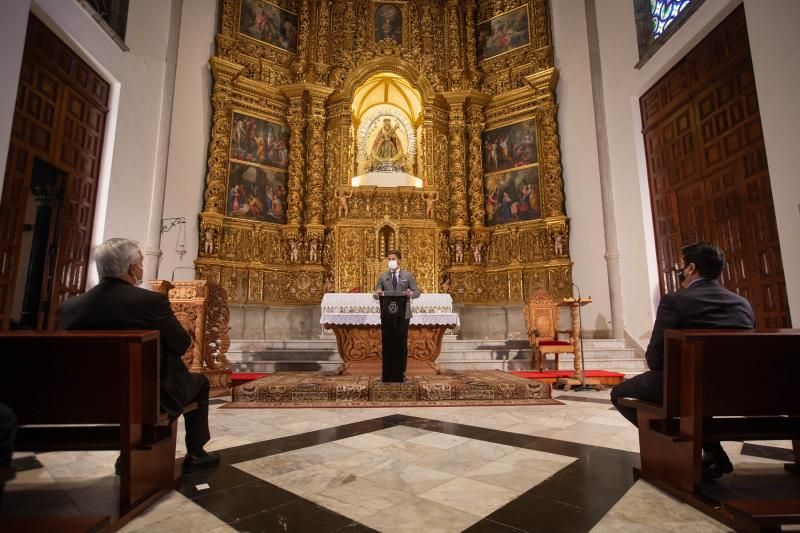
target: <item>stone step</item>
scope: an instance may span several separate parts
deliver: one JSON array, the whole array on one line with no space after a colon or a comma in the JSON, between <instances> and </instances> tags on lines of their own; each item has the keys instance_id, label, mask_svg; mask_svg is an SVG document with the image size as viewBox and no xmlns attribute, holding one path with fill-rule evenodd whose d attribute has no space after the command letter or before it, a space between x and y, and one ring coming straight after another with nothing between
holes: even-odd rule
<instances>
[{"instance_id":1,"label":"stone step","mask_svg":"<svg viewBox=\"0 0 800 533\"><path fill-rule=\"evenodd\" d=\"M341 363L334 337L329 339L247 340L233 341L227 355L234 372L272 372L282 370L335 370ZM438 361L442 368L471 369L530 370L531 352L527 339L458 339L448 335L443 341L442 348ZM622 372L630 376L647 370L645 359L637 357L635 349L625 347L625 341L616 339L584 339L584 361L586 369L599 369ZM567 353L559 357L559 370L570 370L574 368L573 357ZM553 356L549 355L545 368L554 368Z\"/></svg>"},{"instance_id":2,"label":"stone step","mask_svg":"<svg viewBox=\"0 0 800 533\"><path fill-rule=\"evenodd\" d=\"M592 361L586 360L585 369L599 369L611 371L628 372L642 372L647 370L646 362L642 359L606 359L599 361ZM559 358L559 370L570 370L574 369L574 363L572 358ZM552 359L546 363L545 368L552 368L553 364Z\"/></svg>"},{"instance_id":3,"label":"stone step","mask_svg":"<svg viewBox=\"0 0 800 533\"><path fill-rule=\"evenodd\" d=\"M631 348L615 350L604 349L600 350L590 349L585 348L583 351L584 360L601 360L610 358L623 359L636 359L638 358L635 350Z\"/></svg>"},{"instance_id":4,"label":"stone step","mask_svg":"<svg viewBox=\"0 0 800 533\"><path fill-rule=\"evenodd\" d=\"M517 360L505 361L500 360L494 361L490 360L484 361L438 361L440 369L459 370L492 370L515 371L525 371L530 370L530 361Z\"/></svg>"},{"instance_id":5,"label":"stone step","mask_svg":"<svg viewBox=\"0 0 800 533\"><path fill-rule=\"evenodd\" d=\"M585 338L582 340L584 348L591 349L609 349L607 350L625 349L629 348L627 341L624 339L595 339Z\"/></svg>"}]
</instances>

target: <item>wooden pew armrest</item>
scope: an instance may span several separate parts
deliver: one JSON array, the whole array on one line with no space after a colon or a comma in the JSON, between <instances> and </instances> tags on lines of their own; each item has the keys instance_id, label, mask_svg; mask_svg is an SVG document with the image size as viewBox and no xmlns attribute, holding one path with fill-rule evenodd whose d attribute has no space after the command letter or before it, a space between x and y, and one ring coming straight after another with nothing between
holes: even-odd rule
<instances>
[{"instance_id":1,"label":"wooden pew armrest","mask_svg":"<svg viewBox=\"0 0 800 533\"><path fill-rule=\"evenodd\" d=\"M657 415L664 415L664 410L662 404L658 404L656 403L643 401L635 398L621 398L617 401L620 405L648 412Z\"/></svg>"}]
</instances>

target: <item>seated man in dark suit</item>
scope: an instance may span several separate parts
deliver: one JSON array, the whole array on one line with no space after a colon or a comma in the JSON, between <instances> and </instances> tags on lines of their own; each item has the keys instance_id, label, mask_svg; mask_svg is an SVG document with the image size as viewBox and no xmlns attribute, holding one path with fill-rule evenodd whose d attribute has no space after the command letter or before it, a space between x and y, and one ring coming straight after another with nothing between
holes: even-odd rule
<instances>
[{"instance_id":1,"label":"seated man in dark suit","mask_svg":"<svg viewBox=\"0 0 800 533\"><path fill-rule=\"evenodd\" d=\"M15 413L6 405L0 402L0 467L10 468L12 458L13 448L17 427L17 419ZM0 510L2 507L2 497L5 484L4 477L0 477Z\"/></svg>"},{"instance_id":2,"label":"seated man in dark suit","mask_svg":"<svg viewBox=\"0 0 800 533\"><path fill-rule=\"evenodd\" d=\"M143 256L136 241L113 237L95 249L95 258L100 280L99 284L84 294L69 299L61 307L60 328L70 330L158 330L160 334L160 353L161 407L173 421L181 414L184 405L197 401L198 409L184 414L187 455L183 465L184 473L215 466L219 461L218 454L209 454L203 448L210 438L208 423L209 382L205 376L187 371L182 357L191 344L191 339L176 318L165 295L136 287L143 281Z\"/></svg>"},{"instance_id":3,"label":"seated man in dark suit","mask_svg":"<svg viewBox=\"0 0 800 533\"><path fill-rule=\"evenodd\" d=\"M636 409L618 405L618 398L629 397L661 404L663 396L664 332L668 329L748 329L754 327L754 314L750 303L744 298L721 286L718 280L725 262L723 250L706 242L683 247L679 276L684 288L674 293L664 295L659 304L651 338L646 353L647 364L650 370L621 383L611 391L611 400L620 413L636 426ZM705 444L703 448L705 455L703 475L705 479L715 479L733 470L732 464L719 442Z\"/></svg>"}]
</instances>

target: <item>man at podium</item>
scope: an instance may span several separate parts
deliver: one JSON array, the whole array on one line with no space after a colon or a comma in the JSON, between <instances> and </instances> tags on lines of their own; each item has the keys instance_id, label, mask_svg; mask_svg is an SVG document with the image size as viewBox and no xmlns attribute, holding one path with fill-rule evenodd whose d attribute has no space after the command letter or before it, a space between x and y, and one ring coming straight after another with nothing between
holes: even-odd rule
<instances>
[{"instance_id":1,"label":"man at podium","mask_svg":"<svg viewBox=\"0 0 800 533\"><path fill-rule=\"evenodd\" d=\"M420 291L412 273L400 268L401 253L396 250L389 250L386 256L389 270L381 273L375 288L374 297L381 300L382 356L382 382L403 382L407 361L407 340L409 323L412 315L410 301L420 296ZM389 318L392 312L398 311L397 303L404 304L405 310L404 314L395 320ZM404 299L393 298L400 296Z\"/></svg>"}]
</instances>

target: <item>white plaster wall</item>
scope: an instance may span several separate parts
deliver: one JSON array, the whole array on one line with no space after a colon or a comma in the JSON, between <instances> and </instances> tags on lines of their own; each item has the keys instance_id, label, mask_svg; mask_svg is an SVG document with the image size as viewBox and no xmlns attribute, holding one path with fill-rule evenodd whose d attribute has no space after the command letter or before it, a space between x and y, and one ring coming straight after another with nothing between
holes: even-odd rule
<instances>
[{"instance_id":1,"label":"white plaster wall","mask_svg":"<svg viewBox=\"0 0 800 533\"><path fill-rule=\"evenodd\" d=\"M638 99L737 6L738 1L718 0L705 2L639 71L633 67L639 61L634 19L633 3L627 0L597 1L597 13L610 160L621 262L621 275L623 283L623 308L627 334L643 347L649 341L656 308L660 298L648 185Z\"/></svg>"},{"instance_id":2,"label":"white plaster wall","mask_svg":"<svg viewBox=\"0 0 800 533\"><path fill-rule=\"evenodd\" d=\"M6 163L12 123L24 46L28 15L30 8L30 0L7 0L3 5L3 15L0 19L0 170L0 193L4 183Z\"/></svg>"},{"instance_id":3,"label":"white plaster wall","mask_svg":"<svg viewBox=\"0 0 800 533\"><path fill-rule=\"evenodd\" d=\"M610 157L621 258L625 323L628 334L643 346L648 342L658 300L658 277L638 99L742 2L738 0L715 0L705 2L640 70L633 68L638 59L632 1L627 0L597 0L597 10ZM799 40L791 21L800 6L791 0L778 1L747 0L745 4L757 83L780 236L792 315L800 317L800 283L795 275L800 269L800 241L797 237L800 188L797 177L798 159L796 144L797 104L794 95L799 76L797 68L788 68L787 61L793 61L786 51L796 49Z\"/></svg>"},{"instance_id":4,"label":"white plaster wall","mask_svg":"<svg viewBox=\"0 0 800 533\"><path fill-rule=\"evenodd\" d=\"M198 214L202 209L212 111L210 99L212 82L209 59L213 54L217 22L218 0L193 0L184 2L180 36L168 161L164 208L164 217L182 216L186 218L185 244L187 252L181 261L175 251L179 232L176 228L161 236L162 258L158 273L159 279L170 279L174 273L174 280L194 279L194 270L180 267L192 267L198 252Z\"/></svg>"},{"instance_id":5,"label":"white plaster wall","mask_svg":"<svg viewBox=\"0 0 800 533\"><path fill-rule=\"evenodd\" d=\"M165 90L164 81L170 22L176 0L138 0L130 4L126 42L131 51L123 52L77 2L60 0L35 0L29 5L30 10L112 84L111 101L104 147L93 241L94 245L109 237L124 236L146 243L148 214L151 208L150 196L156 175L155 168L161 110ZM5 38L6 24L22 25L14 42L20 49L24 44L24 18L14 10L17 21L9 22L4 9L3 29ZM0 96L0 114L13 111L13 100L8 101L5 88ZM13 85L15 94L19 78L18 73L3 83ZM96 281L96 273L91 268L88 285ZM15 9L29 2L14 0ZM7 153L7 141L1 150L4 159ZM4 61L3 68L10 71Z\"/></svg>"},{"instance_id":6,"label":"white plaster wall","mask_svg":"<svg viewBox=\"0 0 800 533\"><path fill-rule=\"evenodd\" d=\"M567 214L570 218L570 254L573 261L573 280L580 289L582 296L592 296L593 303L583 308L583 328L600 336L610 335L610 300L603 234L603 218L597 145L595 127L584 0L559 0L551 3L551 15L556 67L560 74L557 88L558 112L562 167L565 189Z\"/></svg>"},{"instance_id":7,"label":"white plaster wall","mask_svg":"<svg viewBox=\"0 0 800 533\"><path fill-rule=\"evenodd\" d=\"M795 0L748 0L744 4L755 77L775 208L790 310L794 327L800 326L800 247L800 151L798 147L798 125L800 121L800 106L797 101L798 89L800 85L800 64L795 53L800 47L800 34L797 30L797 21L800 17L800 3Z\"/></svg>"}]
</instances>

